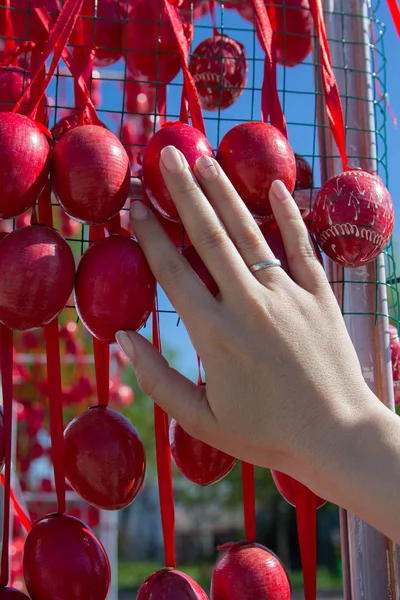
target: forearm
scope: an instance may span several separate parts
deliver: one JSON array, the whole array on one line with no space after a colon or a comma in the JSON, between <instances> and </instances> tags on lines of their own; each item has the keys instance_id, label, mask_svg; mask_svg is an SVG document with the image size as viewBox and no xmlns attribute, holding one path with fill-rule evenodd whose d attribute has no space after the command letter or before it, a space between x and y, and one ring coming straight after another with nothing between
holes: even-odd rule
<instances>
[{"instance_id":1,"label":"forearm","mask_svg":"<svg viewBox=\"0 0 400 600\"><path fill-rule=\"evenodd\" d=\"M331 450L331 454L322 473L310 473L310 480L316 481L315 492L360 517L393 540L400 542L400 522L399 503L400 481L400 418L372 398L369 407L356 423L339 431Z\"/></svg>"}]
</instances>

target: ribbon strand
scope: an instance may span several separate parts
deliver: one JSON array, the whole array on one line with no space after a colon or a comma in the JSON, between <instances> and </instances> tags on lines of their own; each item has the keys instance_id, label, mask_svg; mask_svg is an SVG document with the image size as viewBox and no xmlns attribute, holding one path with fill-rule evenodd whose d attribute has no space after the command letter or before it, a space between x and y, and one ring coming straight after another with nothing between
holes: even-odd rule
<instances>
[{"instance_id":1,"label":"ribbon strand","mask_svg":"<svg viewBox=\"0 0 400 600\"><path fill-rule=\"evenodd\" d=\"M242 479L243 497L244 521L246 541L250 543L254 542L256 539L256 516L255 493L255 489L254 466L246 462L242 462Z\"/></svg>"}]
</instances>

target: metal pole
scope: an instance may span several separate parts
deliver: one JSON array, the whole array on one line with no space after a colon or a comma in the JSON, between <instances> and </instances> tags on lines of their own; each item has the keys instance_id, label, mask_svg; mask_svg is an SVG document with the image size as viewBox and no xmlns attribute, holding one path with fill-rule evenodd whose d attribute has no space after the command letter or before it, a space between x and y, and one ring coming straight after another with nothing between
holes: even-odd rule
<instances>
[{"instance_id":1,"label":"metal pole","mask_svg":"<svg viewBox=\"0 0 400 600\"><path fill-rule=\"evenodd\" d=\"M370 51L370 26L368 0L323 0L326 24L333 62L343 102L347 131L346 140L350 165L373 171L377 169L372 69ZM388 314L384 259L382 255L376 263L355 269L342 269L329 261L327 272L338 300L343 309L347 327L359 357L364 377L369 386L385 405L394 410L393 385L390 354L388 320L387 316L375 316ZM341 512L344 591L346 600L397 600L399 596L396 574L397 550L392 542L353 514ZM319 119L319 138L321 154L321 175L323 180L341 171L342 167L327 123L325 112L320 103L317 110Z\"/></svg>"}]
</instances>

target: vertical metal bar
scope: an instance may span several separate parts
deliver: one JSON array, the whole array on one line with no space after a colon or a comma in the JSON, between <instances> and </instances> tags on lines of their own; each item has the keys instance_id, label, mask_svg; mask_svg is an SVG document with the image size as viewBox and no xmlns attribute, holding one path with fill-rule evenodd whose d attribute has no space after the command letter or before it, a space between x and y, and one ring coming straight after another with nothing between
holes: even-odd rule
<instances>
[{"instance_id":1,"label":"vertical metal bar","mask_svg":"<svg viewBox=\"0 0 400 600\"><path fill-rule=\"evenodd\" d=\"M368 0L323 0L327 31L330 44L333 63L342 97L347 129L346 141L350 164L374 172L377 167L377 156L373 96L373 83L370 50L370 26ZM394 406L388 323L388 308L384 259L382 255L375 263L361 268L343 270L329 261L328 274L339 302L343 309L347 327L358 354L366 382L383 403L393 410ZM396 574L397 550L392 542L354 515L342 512L341 517L345 599L350 600L397 600L399 596ZM321 153L321 173L323 180L342 170L332 136L327 126L327 119L320 106L318 112L320 129L319 138Z\"/></svg>"}]
</instances>

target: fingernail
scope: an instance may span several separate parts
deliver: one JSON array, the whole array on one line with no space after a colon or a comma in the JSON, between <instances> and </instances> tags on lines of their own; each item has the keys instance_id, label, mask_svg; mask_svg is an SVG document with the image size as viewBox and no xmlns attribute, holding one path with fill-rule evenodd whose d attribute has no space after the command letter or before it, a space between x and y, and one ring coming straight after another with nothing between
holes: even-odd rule
<instances>
[{"instance_id":1,"label":"fingernail","mask_svg":"<svg viewBox=\"0 0 400 600\"><path fill-rule=\"evenodd\" d=\"M148 208L142 202L138 201L134 201L131 205L130 209L130 213L133 219L137 220L141 220L145 219L148 215Z\"/></svg>"},{"instance_id":2,"label":"fingernail","mask_svg":"<svg viewBox=\"0 0 400 600\"><path fill-rule=\"evenodd\" d=\"M134 346L131 340L128 335L125 331L121 330L116 333L115 337L118 344L121 350L127 359L133 361L135 355Z\"/></svg>"},{"instance_id":3,"label":"fingernail","mask_svg":"<svg viewBox=\"0 0 400 600\"><path fill-rule=\"evenodd\" d=\"M198 158L195 164L196 169L204 180L210 181L215 179L218 177L218 173L213 161L209 156L203 155Z\"/></svg>"},{"instance_id":4,"label":"fingernail","mask_svg":"<svg viewBox=\"0 0 400 600\"><path fill-rule=\"evenodd\" d=\"M177 173L185 169L187 164L182 154L173 146L167 146L161 150L161 159L164 165L167 170L173 173Z\"/></svg>"},{"instance_id":5,"label":"fingernail","mask_svg":"<svg viewBox=\"0 0 400 600\"><path fill-rule=\"evenodd\" d=\"M274 193L278 200L283 200L289 195L290 195L286 187L283 182L279 180L274 180L271 186L272 193L273 192Z\"/></svg>"}]
</instances>

